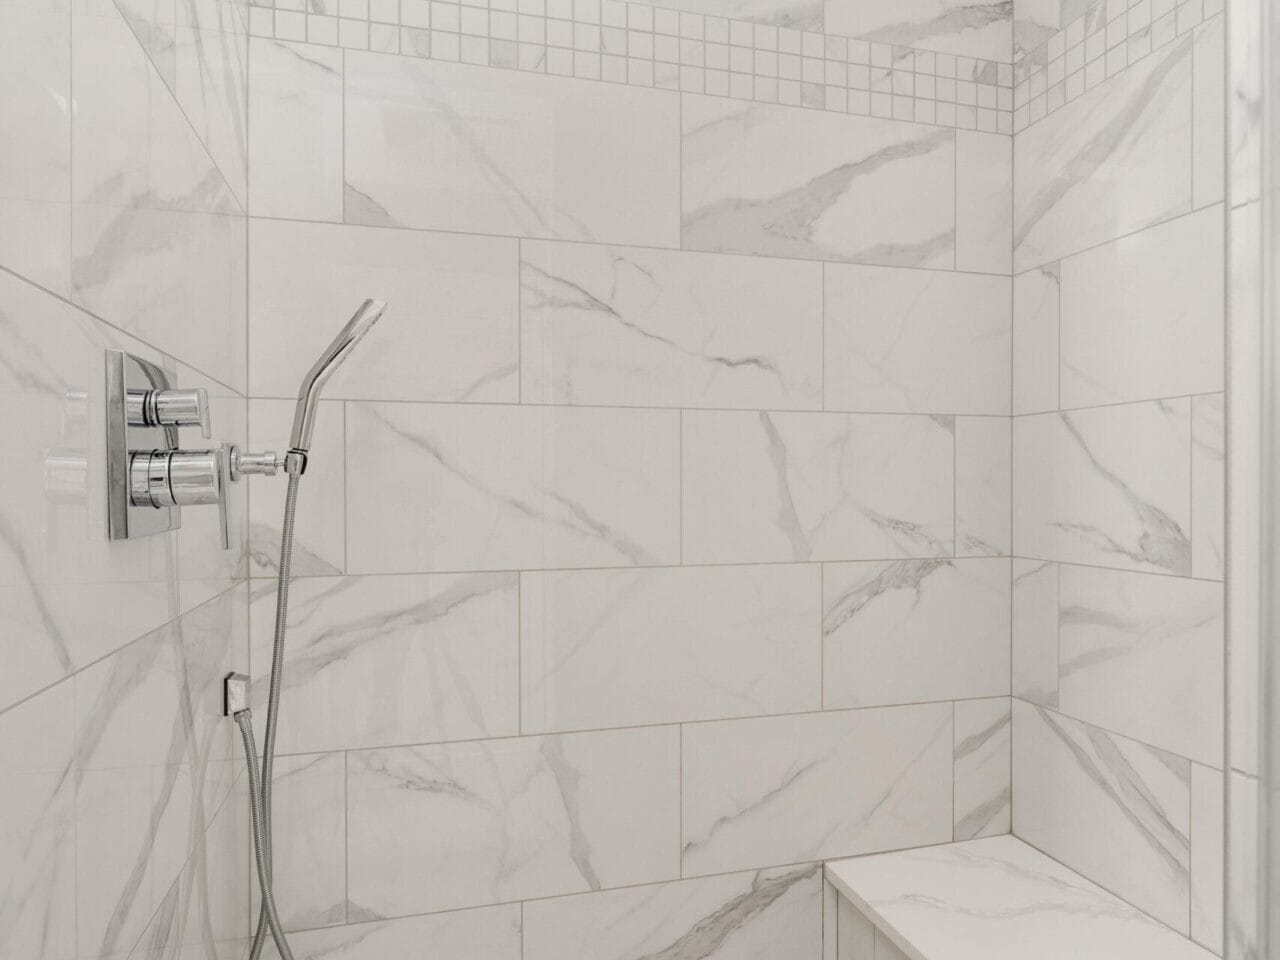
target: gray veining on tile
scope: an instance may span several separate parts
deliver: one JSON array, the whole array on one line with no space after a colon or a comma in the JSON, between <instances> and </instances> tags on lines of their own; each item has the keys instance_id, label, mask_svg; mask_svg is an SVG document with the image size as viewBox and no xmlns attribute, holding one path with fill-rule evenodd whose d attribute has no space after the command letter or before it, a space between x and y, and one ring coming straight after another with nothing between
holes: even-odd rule
<instances>
[{"instance_id":1,"label":"gray veining on tile","mask_svg":"<svg viewBox=\"0 0 1280 960\"><path fill-rule=\"evenodd\" d=\"M1190 402L1180 399L1014 418L1014 551L1020 556L1088 563L1184 575L1190 574Z\"/></svg>"},{"instance_id":2,"label":"gray veining on tile","mask_svg":"<svg viewBox=\"0 0 1280 960\"><path fill-rule=\"evenodd\" d=\"M1057 112L1051 120L1031 126L1015 139L1014 216L1015 271L1020 272L1191 210L1191 38L1186 36L1140 62L1110 83L1094 89Z\"/></svg>"},{"instance_id":3,"label":"gray veining on tile","mask_svg":"<svg viewBox=\"0 0 1280 960\"><path fill-rule=\"evenodd\" d=\"M1067 715L1219 768L1223 761L1223 713L1222 704L1224 649L1223 589L1218 583L1063 564L1060 575L1059 710Z\"/></svg>"},{"instance_id":4,"label":"gray veining on tile","mask_svg":"<svg viewBox=\"0 0 1280 960\"><path fill-rule=\"evenodd\" d=\"M291 721L279 731L278 748L285 754L510 735L518 733L517 578L512 572L458 575L413 575L312 578L295 583L290 600L289 668L283 681L282 708ZM250 610L255 675L254 704L264 707L275 609L274 581L258 588Z\"/></svg>"},{"instance_id":5,"label":"gray veining on tile","mask_svg":"<svg viewBox=\"0 0 1280 960\"><path fill-rule=\"evenodd\" d=\"M1059 688L1059 564L1015 558L1013 562L1012 611L1012 695L1023 700L1054 709L1058 708Z\"/></svg>"},{"instance_id":6,"label":"gray veining on tile","mask_svg":"<svg viewBox=\"0 0 1280 960\"><path fill-rule=\"evenodd\" d=\"M1190 761L1015 699L1013 753L1014 833L1058 860L1089 877L1183 934L1188 933L1190 833Z\"/></svg>"},{"instance_id":7,"label":"gray veining on tile","mask_svg":"<svg viewBox=\"0 0 1280 960\"><path fill-rule=\"evenodd\" d=\"M762 863L789 863L913 845L944 842L951 838L952 710L948 703L725 721L683 727L683 869L686 874L714 873ZM796 809L807 810L807 817L794 817Z\"/></svg>"},{"instance_id":8,"label":"gray veining on tile","mask_svg":"<svg viewBox=\"0 0 1280 960\"><path fill-rule=\"evenodd\" d=\"M824 704L827 708L856 707L994 696L1008 693L1009 621L1009 561L1004 559L930 560L825 564L823 572Z\"/></svg>"},{"instance_id":9,"label":"gray veining on tile","mask_svg":"<svg viewBox=\"0 0 1280 960\"><path fill-rule=\"evenodd\" d=\"M953 267L955 254L954 131L730 101L682 94L683 244L694 249L905 266Z\"/></svg>"},{"instance_id":10,"label":"gray veining on tile","mask_svg":"<svg viewBox=\"0 0 1280 960\"><path fill-rule=\"evenodd\" d=\"M1012 58L1014 0L989 0L985 2L968 2L964 0L908 0L895 4L882 4L845 0L826 0L826 29L831 32L899 46L906 46L1007 62Z\"/></svg>"},{"instance_id":11,"label":"gray veining on tile","mask_svg":"<svg viewBox=\"0 0 1280 960\"><path fill-rule=\"evenodd\" d=\"M735 407L782 409L819 409L823 403L821 269L819 265L692 253L531 241L521 245L521 391L524 402Z\"/></svg>"},{"instance_id":12,"label":"gray veining on tile","mask_svg":"<svg viewBox=\"0 0 1280 960\"><path fill-rule=\"evenodd\" d=\"M954 840L968 840L1010 832L1012 803L1011 764L1012 719L1010 700L1006 697L958 701L955 705L954 787L955 791Z\"/></svg>"},{"instance_id":13,"label":"gray veining on tile","mask_svg":"<svg viewBox=\"0 0 1280 960\"><path fill-rule=\"evenodd\" d=\"M353 752L348 755L348 920L367 920L672 879L680 873L676 838L678 819L679 733L676 727L647 728Z\"/></svg>"},{"instance_id":14,"label":"gray veining on tile","mask_svg":"<svg viewBox=\"0 0 1280 960\"><path fill-rule=\"evenodd\" d=\"M521 667L523 732L530 733L795 712L820 708L819 571L817 565L737 566L726 567L641 569L624 571L527 572L521 576Z\"/></svg>"},{"instance_id":15,"label":"gray veining on tile","mask_svg":"<svg viewBox=\"0 0 1280 960\"><path fill-rule=\"evenodd\" d=\"M788 956L816 956L822 937L821 869L816 863L711 877L540 901L525 906L525 960L680 960Z\"/></svg>"},{"instance_id":16,"label":"gray veining on tile","mask_svg":"<svg viewBox=\"0 0 1280 960\"><path fill-rule=\"evenodd\" d=\"M492 407L485 405L440 406L360 403L348 405L348 455L366 464L347 478L349 572L382 572L654 564L678 558L678 412L589 408Z\"/></svg>"},{"instance_id":17,"label":"gray veining on tile","mask_svg":"<svg viewBox=\"0 0 1280 960\"><path fill-rule=\"evenodd\" d=\"M942 556L951 554L954 526L954 419L917 416L689 411L683 416L684 562L790 561Z\"/></svg>"},{"instance_id":18,"label":"gray veining on tile","mask_svg":"<svg viewBox=\"0 0 1280 960\"><path fill-rule=\"evenodd\" d=\"M385 212L385 217L362 217L375 224L511 235L669 246L678 245L678 131L676 117L663 93L625 86L582 85L571 79L475 69L446 63L353 51L347 53L345 99L346 185ZM390 142L379 135L386 124L395 126L401 134Z\"/></svg>"}]
</instances>

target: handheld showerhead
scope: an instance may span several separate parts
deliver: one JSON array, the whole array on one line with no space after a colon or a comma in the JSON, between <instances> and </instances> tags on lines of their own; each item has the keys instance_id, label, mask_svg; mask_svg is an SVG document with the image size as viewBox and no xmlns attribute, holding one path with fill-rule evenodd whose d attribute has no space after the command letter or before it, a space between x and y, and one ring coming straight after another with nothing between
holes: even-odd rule
<instances>
[{"instance_id":1,"label":"handheld showerhead","mask_svg":"<svg viewBox=\"0 0 1280 960\"><path fill-rule=\"evenodd\" d=\"M325 350L306 375L299 391L290 443L290 453L305 455L310 447L319 398L325 384L358 343L369 331L385 310L386 302L367 298L361 306Z\"/></svg>"}]
</instances>

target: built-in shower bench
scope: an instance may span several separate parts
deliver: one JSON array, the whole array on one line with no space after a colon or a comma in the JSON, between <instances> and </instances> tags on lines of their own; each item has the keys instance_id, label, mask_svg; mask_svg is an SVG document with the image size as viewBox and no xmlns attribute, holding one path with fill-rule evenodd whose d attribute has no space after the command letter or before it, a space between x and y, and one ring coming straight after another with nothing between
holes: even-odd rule
<instances>
[{"instance_id":1,"label":"built-in shower bench","mask_svg":"<svg viewBox=\"0 0 1280 960\"><path fill-rule=\"evenodd\" d=\"M1212 960L1216 956L1011 835L984 839L827 862L826 876L846 902L839 905L838 960L1031 960Z\"/></svg>"}]
</instances>

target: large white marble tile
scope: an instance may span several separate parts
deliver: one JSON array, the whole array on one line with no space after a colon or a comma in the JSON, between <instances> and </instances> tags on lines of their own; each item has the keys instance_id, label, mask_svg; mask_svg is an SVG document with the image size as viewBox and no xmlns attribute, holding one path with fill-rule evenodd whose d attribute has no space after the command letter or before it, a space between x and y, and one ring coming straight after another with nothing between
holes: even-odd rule
<instances>
[{"instance_id":1,"label":"large white marble tile","mask_svg":"<svg viewBox=\"0 0 1280 960\"><path fill-rule=\"evenodd\" d=\"M306 579L294 584L290 597L287 665L280 708L288 720L278 731L278 749L286 754L511 735L518 733L518 631L517 576L513 573L456 575L403 575ZM251 608L252 656L255 710L264 717L275 613L274 580L258 583Z\"/></svg>"},{"instance_id":2,"label":"large white marble tile","mask_svg":"<svg viewBox=\"0 0 1280 960\"><path fill-rule=\"evenodd\" d=\"M822 881L820 864L807 864L537 901L524 906L524 960L630 960L641 957L695 957L719 960L734 958L817 957L822 947Z\"/></svg>"},{"instance_id":3,"label":"large white marble tile","mask_svg":"<svg viewBox=\"0 0 1280 960\"><path fill-rule=\"evenodd\" d=\"M823 29L823 0L668 0L663 6L670 8L715 17L730 18L820 33Z\"/></svg>"},{"instance_id":4,"label":"large white marble tile","mask_svg":"<svg viewBox=\"0 0 1280 960\"><path fill-rule=\"evenodd\" d=\"M633 86L582 84L579 80L349 50L346 55L345 134L345 217L348 222L671 247L679 244L679 108L672 94Z\"/></svg>"},{"instance_id":5,"label":"large white marble tile","mask_svg":"<svg viewBox=\"0 0 1280 960\"><path fill-rule=\"evenodd\" d=\"M532 733L797 712L821 708L820 571L816 564L527 573L521 575L520 668L522 731Z\"/></svg>"},{"instance_id":6,"label":"large white marble tile","mask_svg":"<svg viewBox=\"0 0 1280 960\"><path fill-rule=\"evenodd\" d=\"M954 792L954 840L968 840L1010 832L1012 801L1011 768L1012 715L1009 697L962 701L955 702Z\"/></svg>"},{"instance_id":7,"label":"large white marble tile","mask_svg":"<svg viewBox=\"0 0 1280 960\"><path fill-rule=\"evenodd\" d=\"M1222 584L1213 582L1066 565L1060 570L1060 668L1059 709L1070 716L1219 768L1223 759L1223 687L1224 633Z\"/></svg>"},{"instance_id":8,"label":"large white marble tile","mask_svg":"<svg viewBox=\"0 0 1280 960\"><path fill-rule=\"evenodd\" d=\"M347 467L344 459L345 423L343 402L323 400L318 404L313 442L304 479L299 485L292 564L293 576L302 577L337 574L345 571L346 528L344 515ZM252 576L277 576L286 482L281 474L273 481L269 479L249 482L249 570ZM296 400L250 400L247 450L270 450L282 456L288 450Z\"/></svg>"},{"instance_id":9,"label":"large white marble tile","mask_svg":"<svg viewBox=\"0 0 1280 960\"><path fill-rule=\"evenodd\" d=\"M1195 29L1193 56L1193 206L1197 209L1223 200L1225 192L1225 155L1226 121L1224 88L1226 80L1225 43L1225 16L1213 16Z\"/></svg>"},{"instance_id":10,"label":"large white marble tile","mask_svg":"<svg viewBox=\"0 0 1280 960\"><path fill-rule=\"evenodd\" d=\"M823 564L823 706L840 708L998 696L1009 693L1010 567L1007 559L931 560Z\"/></svg>"},{"instance_id":11,"label":"large white marble tile","mask_svg":"<svg viewBox=\"0 0 1280 960\"><path fill-rule=\"evenodd\" d=\"M521 243L521 396L525 402L793 409L821 409L823 387L823 335L822 266L794 261L552 242Z\"/></svg>"},{"instance_id":12,"label":"large white marble tile","mask_svg":"<svg viewBox=\"0 0 1280 960\"><path fill-rule=\"evenodd\" d=\"M1188 931L1189 903L1189 873L1190 761L1015 699L1013 751L1014 834L1185 935Z\"/></svg>"},{"instance_id":13,"label":"large white marble tile","mask_svg":"<svg viewBox=\"0 0 1280 960\"><path fill-rule=\"evenodd\" d=\"M521 960L521 905L513 903L382 921L372 921L294 933L288 938L295 955L314 960L379 960L420 955L424 947L431 951L425 957L452 960ZM269 944L265 955L275 956Z\"/></svg>"},{"instance_id":14,"label":"large white marble tile","mask_svg":"<svg viewBox=\"0 0 1280 960\"><path fill-rule=\"evenodd\" d=\"M1012 693L1015 697L1053 709L1058 708L1059 686L1059 565L1052 562L1014 558L1013 564L1012 609Z\"/></svg>"},{"instance_id":15,"label":"large white marble tile","mask_svg":"<svg viewBox=\"0 0 1280 960\"><path fill-rule=\"evenodd\" d=\"M963 130L956 132L956 269L1008 275L1012 269L1013 165L1013 138L1000 134Z\"/></svg>"},{"instance_id":16,"label":"large white marble tile","mask_svg":"<svg viewBox=\"0 0 1280 960\"><path fill-rule=\"evenodd\" d=\"M0 860L5 866L0 875L0 939L13 957L36 957L51 960L76 959L76 833L75 716L73 682L66 681L0 714Z\"/></svg>"},{"instance_id":17,"label":"large white marble tile","mask_svg":"<svg viewBox=\"0 0 1280 960\"><path fill-rule=\"evenodd\" d=\"M100 317L235 388L243 389L245 381L245 233L243 215L229 186L124 20L113 10L104 15L76 15L72 49L75 109L72 113L73 141L95 147L74 151L72 170L73 227L72 300Z\"/></svg>"},{"instance_id":18,"label":"large white marble tile","mask_svg":"<svg viewBox=\"0 0 1280 960\"><path fill-rule=\"evenodd\" d=\"M948 841L952 833L952 706L944 703L693 724L683 727L682 780L683 871L686 875L715 873L768 864L784 864Z\"/></svg>"},{"instance_id":19,"label":"large white marble tile","mask_svg":"<svg viewBox=\"0 0 1280 960\"><path fill-rule=\"evenodd\" d=\"M692 411L683 414L683 560L693 563L871 559L951 555L954 527L954 419L921 416Z\"/></svg>"},{"instance_id":20,"label":"large white marble tile","mask_svg":"<svg viewBox=\"0 0 1280 960\"><path fill-rule=\"evenodd\" d=\"M233 725L222 716L222 677L232 670L246 668L245 590L239 588L226 593L75 675L77 796L76 801L76 925L80 956L114 956L139 937L231 787L239 748Z\"/></svg>"},{"instance_id":21,"label":"large white marble tile","mask_svg":"<svg viewBox=\"0 0 1280 960\"><path fill-rule=\"evenodd\" d=\"M172 89L177 77L176 35L178 27L178 12L176 3L158 3L145 0L120 0L115 5L159 74ZM102 13L110 9L111 4L99 0L95 3L84 3L77 5L80 12L92 11Z\"/></svg>"},{"instance_id":22,"label":"large white marble tile","mask_svg":"<svg viewBox=\"0 0 1280 960\"><path fill-rule=\"evenodd\" d=\"M172 93L236 198L241 210L247 209L248 143L248 31L240 12L227 2L200 3L198 12L184 10L174 33L174 78L169 84Z\"/></svg>"},{"instance_id":23,"label":"large white marble tile","mask_svg":"<svg viewBox=\"0 0 1280 960\"><path fill-rule=\"evenodd\" d=\"M683 244L686 248L892 265L952 268L955 262L955 131L944 128L686 94L682 96L682 196Z\"/></svg>"},{"instance_id":24,"label":"large white marble tile","mask_svg":"<svg viewBox=\"0 0 1280 960\"><path fill-rule=\"evenodd\" d=\"M240 960L246 955L252 921L245 879L250 872L251 826L246 782L243 777L215 815L207 831L195 838L193 849L181 872L159 899L157 907L136 944L129 944L129 960ZM111 960L125 955L117 952Z\"/></svg>"},{"instance_id":25,"label":"large white marble tile","mask_svg":"<svg viewBox=\"0 0 1280 960\"><path fill-rule=\"evenodd\" d=\"M1011 423L1006 417L962 417L956 417L956 553L960 556L1006 555L1010 553L1012 540L1011 493Z\"/></svg>"},{"instance_id":26,"label":"large white marble tile","mask_svg":"<svg viewBox=\"0 0 1280 960\"><path fill-rule=\"evenodd\" d=\"M1191 574L1190 523L1190 403L1187 399L1129 404L1063 413L1022 417L1014 419L1014 551L1016 555L1186 575Z\"/></svg>"},{"instance_id":27,"label":"large white marble tile","mask_svg":"<svg viewBox=\"0 0 1280 960\"><path fill-rule=\"evenodd\" d=\"M675 411L585 408L349 403L347 409L347 511L348 573L646 565L675 562L679 556L679 414Z\"/></svg>"},{"instance_id":28,"label":"large white marble tile","mask_svg":"<svg viewBox=\"0 0 1280 960\"><path fill-rule=\"evenodd\" d=\"M70 17L66 9L57 10L46 4L27 7L0 4L0 127L6 131L6 148L0 152L0 264L66 297L70 288L71 186L71 88Z\"/></svg>"},{"instance_id":29,"label":"large white marble tile","mask_svg":"<svg viewBox=\"0 0 1280 960\"><path fill-rule=\"evenodd\" d=\"M1191 816L1190 823L1191 857L1190 877L1191 889L1191 937L1220 956L1224 948L1224 907L1225 791L1222 771L1193 762L1191 769Z\"/></svg>"},{"instance_id":30,"label":"large white marble tile","mask_svg":"<svg viewBox=\"0 0 1280 960\"><path fill-rule=\"evenodd\" d=\"M939 51L967 56L1008 62L1012 56L1013 7L1013 2L975 3L970 0L908 0L895 4L870 3L863 0L825 0L825 29L831 33L852 36L887 44Z\"/></svg>"},{"instance_id":31,"label":"large white marble tile","mask_svg":"<svg viewBox=\"0 0 1280 960\"><path fill-rule=\"evenodd\" d=\"M635 729L348 753L348 917L354 921L674 879L679 873L679 732L677 726Z\"/></svg>"},{"instance_id":32,"label":"large white marble tile","mask_svg":"<svg viewBox=\"0 0 1280 960\"><path fill-rule=\"evenodd\" d=\"M1223 579L1225 567L1225 508L1226 504L1225 401L1223 394L1192 397L1192 517L1191 530L1192 574L1197 577ZM1233 482L1239 471L1238 467L1233 473Z\"/></svg>"},{"instance_id":33,"label":"large white marble tile","mask_svg":"<svg viewBox=\"0 0 1280 960\"><path fill-rule=\"evenodd\" d=\"M303 930L345 923L346 915L346 761L343 752L279 756L274 764L273 823L273 888L281 922L287 930ZM252 914L257 918L259 900L256 882L252 887ZM286 713L282 729L298 723L297 717ZM257 711L260 728L265 719L265 710Z\"/></svg>"},{"instance_id":34,"label":"large white marble tile","mask_svg":"<svg viewBox=\"0 0 1280 960\"><path fill-rule=\"evenodd\" d=\"M236 215L78 203L75 208L73 261L74 301L89 311L162 350L188 362L236 390L244 390L246 345L245 296L246 249L244 219Z\"/></svg>"},{"instance_id":35,"label":"large white marble tile","mask_svg":"<svg viewBox=\"0 0 1280 960\"><path fill-rule=\"evenodd\" d=\"M249 337L250 341L250 392L255 396L294 397L309 366L365 298L381 299L389 304L384 316L325 388L325 397L376 400L468 401L517 402L519 342L516 241L507 239L352 226L253 219L250 223Z\"/></svg>"},{"instance_id":36,"label":"large white marble tile","mask_svg":"<svg viewBox=\"0 0 1280 960\"><path fill-rule=\"evenodd\" d=\"M74 154L75 197L99 202L141 200L145 205L183 209L244 212L230 179L243 187L243 169L224 172L199 134L206 118L199 111L213 107L182 102L173 76L150 59L115 6L80 4L73 9L73 80L94 82L95 86L84 90L77 84L73 127L86 124L76 132L101 135L103 150ZM244 97L243 62L210 67L224 89L218 96ZM133 125L139 117L150 117L150 129ZM135 179L116 179L116 171L122 168ZM138 96L145 84L152 96ZM244 61L242 51L232 55L233 60ZM242 44L244 39L232 37L232 44ZM200 85L193 76L191 86Z\"/></svg>"},{"instance_id":37,"label":"large white marble tile","mask_svg":"<svg viewBox=\"0 0 1280 960\"><path fill-rule=\"evenodd\" d=\"M1212 955L1075 872L1013 836L992 838L846 860L826 866L826 877L877 924L876 960L889 956L907 958L1010 960L1033 957L1043 960L1073 960L1079 956L1105 960L1211 960Z\"/></svg>"},{"instance_id":38,"label":"large white marble tile","mask_svg":"<svg viewBox=\"0 0 1280 960\"><path fill-rule=\"evenodd\" d=\"M257 37L250 40L249 159L248 171L249 211L256 216L319 221L343 221L343 51L314 44L297 44Z\"/></svg>"},{"instance_id":39,"label":"large white marble tile","mask_svg":"<svg viewBox=\"0 0 1280 960\"><path fill-rule=\"evenodd\" d=\"M948 414L1008 414L1010 399L1009 360L1010 351L1009 280L1000 277L885 267L831 264L825 267L825 405L828 410Z\"/></svg>"},{"instance_id":40,"label":"large white marble tile","mask_svg":"<svg viewBox=\"0 0 1280 960\"><path fill-rule=\"evenodd\" d=\"M1015 415L1056 410L1059 406L1059 354L1061 285L1059 264L1055 262L1022 273L1013 279L1013 382L1012 411Z\"/></svg>"},{"instance_id":41,"label":"large white marble tile","mask_svg":"<svg viewBox=\"0 0 1280 960\"><path fill-rule=\"evenodd\" d=\"M1062 408L1070 408L1219 391L1223 385L1224 326L1223 209L1217 206L1149 228L1065 259L1060 264L1061 294L1060 359Z\"/></svg>"},{"instance_id":42,"label":"large white marble tile","mask_svg":"<svg viewBox=\"0 0 1280 960\"><path fill-rule=\"evenodd\" d=\"M1014 271L1021 272L1182 213L1191 209L1191 37L1186 34L1018 134L1014 144Z\"/></svg>"}]
</instances>

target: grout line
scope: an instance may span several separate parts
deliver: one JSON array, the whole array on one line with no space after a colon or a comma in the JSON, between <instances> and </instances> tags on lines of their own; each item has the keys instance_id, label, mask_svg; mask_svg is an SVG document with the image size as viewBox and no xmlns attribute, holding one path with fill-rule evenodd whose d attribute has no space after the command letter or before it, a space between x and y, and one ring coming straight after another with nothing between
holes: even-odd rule
<instances>
[{"instance_id":1,"label":"grout line","mask_svg":"<svg viewBox=\"0 0 1280 960\"><path fill-rule=\"evenodd\" d=\"M224 600L229 594L250 581L243 579L235 581L208 598L148 628L142 633L67 673L12 702L0 708L0 717L17 709L66 682L73 680L82 673L116 656L125 650L150 638L160 631L167 629L177 622L204 608Z\"/></svg>"},{"instance_id":2,"label":"grout line","mask_svg":"<svg viewBox=\"0 0 1280 960\"><path fill-rule=\"evenodd\" d=\"M928 563L939 559L953 563L965 563L995 560L1019 560L1043 564L1054 563L1089 569L1197 582L1223 584L1222 578L1198 577L1163 571L1120 567L1020 554L995 554L955 557L943 555L921 557L825 558L818 560L754 560L647 564L641 565L628 564L555 567L491 568L451 568L383 571L378 570L301 575L294 579L313 581L331 580L343 577L364 578L418 577L472 575L477 576L526 574L631 572L674 570L698 570L745 567L782 567L822 563L855 564L894 564L906 562ZM262 583L275 579L275 573L263 573L249 577L249 584Z\"/></svg>"},{"instance_id":3,"label":"grout line","mask_svg":"<svg viewBox=\"0 0 1280 960\"><path fill-rule=\"evenodd\" d=\"M525 906L572 898L587 897L621 891L631 891L703 880L707 881L725 878L749 878L765 871L813 868L818 879L825 879L824 859L769 864L759 867L697 874L687 877L677 876L659 880L647 880L607 886L596 889L576 890L527 897L520 900L499 900L458 907L379 917L375 919L357 921L352 924L288 929L289 934L339 930L344 926L359 926L369 924L383 925L397 921L466 913L503 906L520 906L522 915ZM945 842L870 851L877 853L888 853L947 845ZM840 859L869 855L866 853L841 854L827 859Z\"/></svg>"},{"instance_id":4,"label":"grout line","mask_svg":"<svg viewBox=\"0 0 1280 960\"><path fill-rule=\"evenodd\" d=\"M417 406L425 408L446 408L459 412L489 408L505 408L532 413L536 411L605 410L659 412L700 414L705 413L732 413L753 416L766 412L773 415L794 416L867 417L893 417L935 421L939 418L958 418L1000 420L1007 418L1008 413L988 413L868 410L852 409L823 410L816 407L745 406L735 407L646 404L576 403L531 401L527 402L489 400L477 401L463 401L452 399L406 399L366 398L340 395L325 398L333 403L341 401L369 406ZM1124 401L1099 406L1120 406L1180 399L1186 397L1161 397L1148 400ZM266 395L247 398L255 400L289 401L297 398L284 395ZM1090 411L1099 407L1075 408Z\"/></svg>"},{"instance_id":5,"label":"grout line","mask_svg":"<svg viewBox=\"0 0 1280 960\"><path fill-rule=\"evenodd\" d=\"M277 752L277 757L298 757L328 755L340 752L362 753L459 747L470 744L484 744L499 741L524 740L528 741L680 728L683 735L690 727L734 723L751 723L762 720L787 720L825 717L836 718L877 711L903 711L945 706L952 707L957 703L982 702L1006 698L1007 694L984 692L981 696L957 697L852 707L834 707L776 713L684 718L678 717L651 722L631 723L621 726L601 726L585 728L536 730L524 732L465 737L461 739L421 740L383 743L373 745L347 746ZM1139 741L1128 735L1101 726L1097 729L1168 753L1172 751ZM1062 714L1081 723L1089 723L1067 714Z\"/></svg>"},{"instance_id":6,"label":"grout line","mask_svg":"<svg viewBox=\"0 0 1280 960\"><path fill-rule=\"evenodd\" d=\"M75 310L80 314L104 326L115 333L147 348L155 353L179 363L194 373L216 385L223 388L236 399L248 399L246 392L227 383L223 380L157 346L149 341L90 310L81 304L0 263L0 274L5 274Z\"/></svg>"},{"instance_id":7,"label":"grout line","mask_svg":"<svg viewBox=\"0 0 1280 960\"><path fill-rule=\"evenodd\" d=\"M247 216L247 194L244 204L236 193L205 140L192 121L175 90L170 87L167 79L162 73L133 27L133 21L120 6L121 0L111 0L113 9L133 37L147 66L148 96L157 79L168 93L173 106L184 119L189 132L198 144L206 160L218 176L238 211L230 216ZM249 35L246 24L244 46L248 47ZM194 32L202 32L200 27L188 27ZM74 53L71 66L74 73ZM248 88L246 59L246 89ZM219 28L218 33L226 32ZM91 13L84 16L96 16Z\"/></svg>"},{"instance_id":8,"label":"grout line","mask_svg":"<svg viewBox=\"0 0 1280 960\"><path fill-rule=\"evenodd\" d=\"M560 236L471 231L453 228L417 226L394 223L365 223L358 221L336 222L332 220L253 214L250 219L338 228L345 226L370 230L478 238L486 240L499 239L524 240L547 244L568 244L599 248L603 247L687 254L693 259L699 257L726 257L760 259L799 264L826 263L834 265L850 265L938 274L1007 278L1009 274L1000 272L912 265L888 266L878 263L850 260L768 254L738 250L719 250L682 246L680 241L670 245L612 240L605 242ZM1101 246L1201 211L1189 211L1095 245ZM1086 252L1090 247L1072 253ZM1033 267L1021 272L1037 269Z\"/></svg>"},{"instance_id":9,"label":"grout line","mask_svg":"<svg viewBox=\"0 0 1280 960\"><path fill-rule=\"evenodd\" d=\"M1099 887L1117 899L1131 907L1141 915L1154 921L1161 927L1170 931L1182 939L1195 943L1189 936L1164 922L1095 878L1072 866L1026 837L1016 833L1014 836L1048 858ZM1211 956L1213 951L1208 951Z\"/></svg>"}]
</instances>

